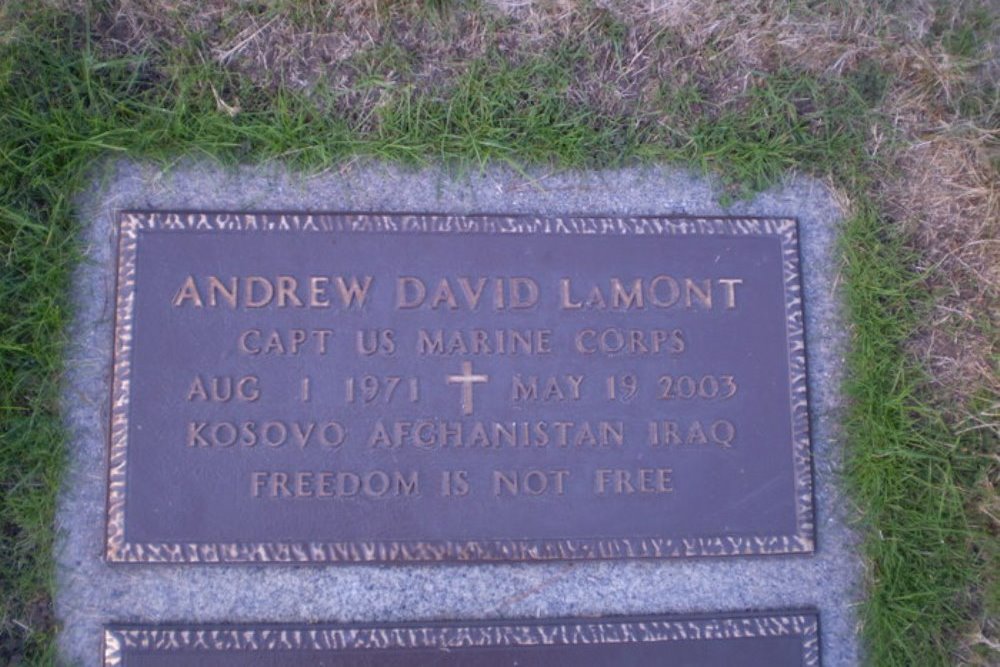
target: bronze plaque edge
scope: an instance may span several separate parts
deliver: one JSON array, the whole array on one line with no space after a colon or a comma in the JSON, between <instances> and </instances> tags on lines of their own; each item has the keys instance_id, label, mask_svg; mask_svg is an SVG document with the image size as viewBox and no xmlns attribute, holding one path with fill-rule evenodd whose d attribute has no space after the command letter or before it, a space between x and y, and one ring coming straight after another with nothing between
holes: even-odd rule
<instances>
[{"instance_id":1,"label":"bronze plaque edge","mask_svg":"<svg viewBox=\"0 0 1000 667\"><path fill-rule=\"evenodd\" d=\"M208 641L216 632L238 637L243 646L234 650L264 651L309 650L334 652L359 649L337 643L335 634L330 637L322 632L350 631L375 636L379 632L375 648L363 647L359 650L374 651L385 649L459 649L468 645L470 631L478 630L476 647L518 648L545 645L558 645L716 640L734 640L750 638L800 637L803 667L820 666L819 615L815 609L794 609L785 611L658 616L639 616L440 622L375 625L369 624L253 624L153 625L117 624L104 627L102 653L103 667L124 667L124 645L153 646L163 653L197 647L202 650L227 650Z\"/></svg>"},{"instance_id":2,"label":"bronze plaque edge","mask_svg":"<svg viewBox=\"0 0 1000 667\"><path fill-rule=\"evenodd\" d=\"M813 490L803 307L797 222L794 218L704 216L642 216L612 217L588 215L535 216L531 215L405 213L228 211L126 210L117 213L118 232L111 410L109 436L105 558L108 563L267 563L290 564L466 562L506 562L648 558L685 558L800 554L812 554L815 549ZM789 366L789 392L797 531L789 535L692 537L688 538L591 538L520 540L356 541L341 542L129 543L124 534L127 472L132 335L137 243L141 229L175 232L354 233L564 234L689 236L694 235L774 236L780 243L783 263L786 336Z\"/></svg>"}]
</instances>

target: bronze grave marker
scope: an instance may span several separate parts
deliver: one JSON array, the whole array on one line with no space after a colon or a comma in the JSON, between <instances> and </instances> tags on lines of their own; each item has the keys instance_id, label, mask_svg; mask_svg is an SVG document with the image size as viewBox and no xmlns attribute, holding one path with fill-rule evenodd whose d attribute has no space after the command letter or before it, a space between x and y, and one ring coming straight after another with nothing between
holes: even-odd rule
<instances>
[{"instance_id":1,"label":"bronze grave marker","mask_svg":"<svg viewBox=\"0 0 1000 667\"><path fill-rule=\"evenodd\" d=\"M813 509L803 324L796 222L790 219L647 217L628 218L344 213L133 212L120 213L106 557L110 562L283 563L466 561L691 557L805 553L813 551Z\"/></svg>"},{"instance_id":2,"label":"bronze grave marker","mask_svg":"<svg viewBox=\"0 0 1000 667\"><path fill-rule=\"evenodd\" d=\"M819 666L818 617L815 610L725 615L582 618L543 620L460 621L382 625L288 625L116 626L104 630L104 667L168 667L174 665L197 667L304 665L337 665L348 667L432 665L443 667L452 665L565 667L664 664L677 665L767 667L815 667Z\"/></svg>"}]
</instances>

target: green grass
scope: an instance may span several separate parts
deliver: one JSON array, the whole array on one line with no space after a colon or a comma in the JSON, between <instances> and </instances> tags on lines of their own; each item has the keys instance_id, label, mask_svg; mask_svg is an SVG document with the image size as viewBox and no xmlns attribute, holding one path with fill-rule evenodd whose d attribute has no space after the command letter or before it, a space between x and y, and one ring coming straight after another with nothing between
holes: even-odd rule
<instances>
[{"instance_id":1,"label":"green grass","mask_svg":"<svg viewBox=\"0 0 1000 667\"><path fill-rule=\"evenodd\" d=\"M941 412L924 399L927 377L901 350L930 305L928 295L910 268L915 260L903 239L888 235L877 211L868 208L850 221L844 241L846 296L853 332L848 390L853 402L847 424L851 458L847 477L855 500L865 512L868 531L865 547L870 566L869 597L864 616L872 665L951 665L955 659L952 635L968 621L970 612L969 586L987 583L990 564L974 552L977 545L991 540L967 518L968 492L985 473L987 453L993 448L983 431L958 437Z\"/></svg>"},{"instance_id":2,"label":"green grass","mask_svg":"<svg viewBox=\"0 0 1000 667\"><path fill-rule=\"evenodd\" d=\"M432 89L392 88L379 107L334 113L351 107L335 95L312 97L257 86L236 75L202 63L192 42L121 59L100 57L89 39L89 24L70 15L37 10L20 18L17 31L0 38L0 295L0 493L0 657L23 653L31 664L51 663L53 630L51 615L53 518L66 441L58 407L61 360L70 313L66 292L77 257L72 200L95 161L117 156L168 160L178 155L210 156L225 162L282 159L300 168L321 168L355 154L408 162L439 160L475 167L492 160L592 168L646 160L690 164L723 176L733 198L764 188L792 168L832 179L853 199L855 212L844 233L845 288L854 345L848 364L852 405L848 422L850 465L848 480L862 513L870 571L869 598L862 612L872 665L932 665L952 662L955 639L970 615L968 593L989 566L972 548L982 536L967 517L968 491L984 473L987 442L959 436L924 394L926 378L905 349L928 305L906 238L894 236L870 193L885 164L871 161L864 151L865 135L874 124L892 130L874 111L890 77L871 62L846 79L813 77L791 70L760 74L758 83L723 106L711 106L698 83L664 84L653 107L616 112L567 93L579 67L587 67L588 50L571 44L519 62L489 54L463 74ZM406 54L385 46L372 57L405 64ZM384 88L376 62L361 83ZM242 110L234 118L219 110L216 96ZM966 35L956 31L954 49L965 50Z\"/></svg>"}]
</instances>

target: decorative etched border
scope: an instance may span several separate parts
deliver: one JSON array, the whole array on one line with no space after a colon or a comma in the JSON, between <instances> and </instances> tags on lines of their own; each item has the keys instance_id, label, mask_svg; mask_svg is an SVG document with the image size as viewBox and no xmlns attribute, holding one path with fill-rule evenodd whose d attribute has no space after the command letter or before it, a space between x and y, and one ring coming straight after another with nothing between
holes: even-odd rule
<instances>
[{"instance_id":1,"label":"decorative etched border","mask_svg":"<svg viewBox=\"0 0 1000 667\"><path fill-rule=\"evenodd\" d=\"M737 616L663 617L634 617L524 621L468 622L384 625L294 625L168 626L164 627L116 626L104 628L103 667L126 667L126 652L133 651L167 654L181 651L218 652L253 652L316 651L332 654L347 651L375 652L394 649L438 649L444 651L491 647L529 650L533 647L685 641L796 637L800 639L803 667L820 666L818 614L810 610Z\"/></svg>"},{"instance_id":2,"label":"decorative etched border","mask_svg":"<svg viewBox=\"0 0 1000 667\"><path fill-rule=\"evenodd\" d=\"M803 308L796 220L779 218L528 216L385 213L325 213L126 211L119 214L117 276L105 560L116 563L281 563L509 561L698 557L813 553L815 545L812 474ZM131 543L124 536L133 324L136 277L136 248L142 230L181 232L318 233L425 233L676 236L689 235L771 236L780 242L783 263L789 372L789 390L797 531L791 535L658 538L601 538L518 540L360 541L343 542Z\"/></svg>"}]
</instances>

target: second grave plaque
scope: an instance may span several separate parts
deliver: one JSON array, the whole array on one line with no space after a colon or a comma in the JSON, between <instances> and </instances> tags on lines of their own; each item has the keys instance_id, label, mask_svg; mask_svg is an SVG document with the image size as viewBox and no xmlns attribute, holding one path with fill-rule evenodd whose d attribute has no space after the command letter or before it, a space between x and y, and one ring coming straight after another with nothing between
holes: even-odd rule
<instances>
[{"instance_id":1,"label":"second grave plaque","mask_svg":"<svg viewBox=\"0 0 1000 667\"><path fill-rule=\"evenodd\" d=\"M106 557L111 562L286 563L465 561L690 557L804 553L813 551L813 512L803 324L796 222L786 219L637 217L629 218L335 213L158 212L123 212L120 217Z\"/></svg>"}]
</instances>

